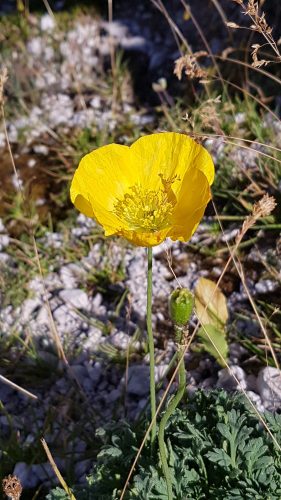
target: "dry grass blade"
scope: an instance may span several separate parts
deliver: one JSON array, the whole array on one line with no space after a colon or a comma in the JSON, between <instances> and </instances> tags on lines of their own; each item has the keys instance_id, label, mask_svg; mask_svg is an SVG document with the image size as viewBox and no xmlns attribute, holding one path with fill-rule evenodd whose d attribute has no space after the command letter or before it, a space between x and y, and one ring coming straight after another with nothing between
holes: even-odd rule
<instances>
[{"instance_id":1,"label":"dry grass blade","mask_svg":"<svg viewBox=\"0 0 281 500\"><path fill-rule=\"evenodd\" d=\"M229 85L238 90L255 101L270 114L274 117L276 121L281 122L280 117L269 107L260 99L253 94L248 91L245 87L242 87L238 85L233 82L224 79L225 84ZM269 147L271 146L265 145Z\"/></svg>"},{"instance_id":2,"label":"dry grass blade","mask_svg":"<svg viewBox=\"0 0 281 500\"><path fill-rule=\"evenodd\" d=\"M273 160L278 163L281 163L281 160L261 151L256 151L257 155L261 155L262 156L270 159ZM227 136L216 134L218 137L222 137L223 142L236 146L238 145L236 143L229 140ZM252 153L254 150L248 146L241 144L239 144L239 147L245 149L250 150ZM255 141L248 141L244 139L242 141L254 143L259 144ZM205 137L209 135L202 134L201 136ZM264 143L259 143L260 144L263 146L267 146L268 145L262 144ZM241 140L241 138L237 138L235 139ZM273 148L276 150L276 149L279 150L277 148ZM270 147L270 146L267 147L271 148Z\"/></svg>"},{"instance_id":3,"label":"dry grass blade","mask_svg":"<svg viewBox=\"0 0 281 500\"><path fill-rule=\"evenodd\" d=\"M227 246L246 293L265 338L277 369L280 369L279 363L275 353L271 342L264 325L258 312L253 299L248 288L241 263L237 258L239 265L234 254L241 242L247 231L256 223L259 218L268 216L273 211L276 206L275 199L266 194L261 200L254 205L252 214L246 217L241 229L237 235L234 249L231 249L227 241ZM213 201L213 206L217 216L218 221L223 233L223 228L215 205Z\"/></svg>"},{"instance_id":4,"label":"dry grass blade","mask_svg":"<svg viewBox=\"0 0 281 500\"><path fill-rule=\"evenodd\" d=\"M166 246L165 245L165 250L167 262L169 268L173 276L176 281L179 288L182 288L182 286L178 279L172 266L172 254L171 249L170 249Z\"/></svg>"},{"instance_id":5,"label":"dry grass blade","mask_svg":"<svg viewBox=\"0 0 281 500\"><path fill-rule=\"evenodd\" d=\"M28 227L30 235L33 245L37 266L42 282L44 290L44 298L48 313L50 319L51 331L53 335L54 341L57 347L58 354L67 366L68 363L64 353L60 338L56 329L47 297L47 292L44 280L37 247L34 232L31 215L29 213L28 222ZM23 203L26 207L27 205L25 202L25 196L19 177L12 152L7 129L5 116L4 105L4 100L3 96L4 90L4 85L7 80L7 71L5 67L0 76L0 104L5 136L9 154L15 177L16 181L17 189L21 197Z\"/></svg>"},{"instance_id":6,"label":"dry grass blade","mask_svg":"<svg viewBox=\"0 0 281 500\"><path fill-rule=\"evenodd\" d=\"M218 12L222 20L225 24L227 23L227 19L223 9L220 4L218 0L211 0L214 6ZM229 32L231 36L231 31L229 31Z\"/></svg>"},{"instance_id":7,"label":"dry grass blade","mask_svg":"<svg viewBox=\"0 0 281 500\"><path fill-rule=\"evenodd\" d=\"M243 0L233 0L237 3L242 7L242 12L251 19L252 23L249 27L244 26L240 26L235 23L231 22L225 22L226 26L235 29L244 29L256 32L260 34L265 38L266 42L263 46L268 44L272 49L276 56L276 60L259 59L259 52L262 47L258 42L252 45L253 50L251 54L252 58L252 68L261 68L262 66L266 66L270 63L281 62L281 55L278 48L278 43L276 43L272 35L272 28L268 24L265 17L265 13L263 12L260 13L259 7L259 3L254 0L248 0L247 5L244 4Z\"/></svg>"},{"instance_id":8,"label":"dry grass blade","mask_svg":"<svg viewBox=\"0 0 281 500\"><path fill-rule=\"evenodd\" d=\"M242 1L242 9L245 15L248 15L253 23L250 28L259 33L264 37L267 42L272 48L279 60L281 60L281 55L278 49L278 47L272 35L272 28L268 24L266 20L264 12L259 13L259 5L257 1L253 0L248 0L247 7ZM255 58L253 62L255 63Z\"/></svg>"},{"instance_id":9,"label":"dry grass blade","mask_svg":"<svg viewBox=\"0 0 281 500\"><path fill-rule=\"evenodd\" d=\"M43 2L47 11L49 16L52 17L52 18L55 22L55 17L50 5L48 1L49 0L43 0Z\"/></svg>"},{"instance_id":10,"label":"dry grass blade","mask_svg":"<svg viewBox=\"0 0 281 500\"><path fill-rule=\"evenodd\" d=\"M79 381L68 362L63 347L61 340L54 321L50 305L49 303L47 290L42 269L34 232L31 215L29 215L28 222L28 228L34 251L36 265L40 276L43 289L44 292L43 297L50 323L50 329L57 349L58 355L65 365L71 378L74 380L84 401L87 401L87 397ZM17 184L17 189L25 206L25 195L20 182L11 147L7 130L4 107L4 101L3 97L4 85L7 80L7 72L4 68L0 77L0 105L4 128L4 132L10 158ZM26 391L27 394L34 398L35 396ZM17 386L19 390L25 391Z\"/></svg>"},{"instance_id":11,"label":"dry grass blade","mask_svg":"<svg viewBox=\"0 0 281 500\"><path fill-rule=\"evenodd\" d=\"M254 140L246 139L242 137L233 136L221 134L211 133L200 133L192 132L192 135L202 139L207 138L221 138L225 141L223 142L227 142L228 139L234 140L241 141L252 144L262 146L266 148L271 149L275 151L281 152L281 148L276 147L269 144L267 144ZM276 162L280 162L281 161L271 156L268 156L272 159L278 161ZM262 152L258 150L256 150L257 154L262 154ZM253 149L249 147L245 146L245 147L253 151ZM236 144L235 145L239 145L239 147L242 147L241 144ZM229 142L230 144L234 144L234 143L233 142Z\"/></svg>"},{"instance_id":12,"label":"dry grass blade","mask_svg":"<svg viewBox=\"0 0 281 500\"><path fill-rule=\"evenodd\" d=\"M186 12L188 12L194 25L200 36L212 61L220 80L222 81L222 84L224 88L224 86L222 76L218 65L214 57L210 46L199 24L195 18L190 7L186 4L185 0L181 0L182 5Z\"/></svg>"},{"instance_id":13,"label":"dry grass blade","mask_svg":"<svg viewBox=\"0 0 281 500\"><path fill-rule=\"evenodd\" d=\"M116 111L117 99L117 92L118 92L116 76L117 73L116 68L116 64L115 49L113 37L112 37L110 33L109 39L110 51L111 69L113 81L112 103L112 111L114 112ZM113 23L113 0L108 0L108 19L109 23Z\"/></svg>"},{"instance_id":14,"label":"dry grass blade","mask_svg":"<svg viewBox=\"0 0 281 500\"><path fill-rule=\"evenodd\" d=\"M40 276L44 292L44 300L48 315L50 323L50 327L57 349L58 355L63 361L66 366L70 366L64 352L60 337L57 330L53 317L51 309L48 298L47 299L48 295L43 274L36 242L34 235L32 233L33 249L34 247L35 258Z\"/></svg>"},{"instance_id":15,"label":"dry grass blade","mask_svg":"<svg viewBox=\"0 0 281 500\"><path fill-rule=\"evenodd\" d=\"M8 385L14 389L35 400L38 399L36 395L16 384L8 379L2 375L0 375L0 381L1 381L7 385Z\"/></svg>"},{"instance_id":16,"label":"dry grass blade","mask_svg":"<svg viewBox=\"0 0 281 500\"><path fill-rule=\"evenodd\" d=\"M211 343L219 356L223 361L230 374L234 379L240 391L241 391L256 414L258 418L272 439L274 443L277 447L280 452L281 450L281 444L279 444L275 437L270 430L265 420L262 415L257 409L255 405L251 400L248 395L246 391L243 387L233 371L216 345L213 341L204 325L202 323L202 327L208 339Z\"/></svg>"},{"instance_id":17,"label":"dry grass blade","mask_svg":"<svg viewBox=\"0 0 281 500\"><path fill-rule=\"evenodd\" d=\"M260 73L279 84L280 86L281 82L281 79L269 72L245 62L238 59L234 59L227 56L226 57L215 55L214 56L215 58L223 61L227 61L232 63L235 64L241 65L247 68L251 69Z\"/></svg>"},{"instance_id":18,"label":"dry grass blade","mask_svg":"<svg viewBox=\"0 0 281 500\"><path fill-rule=\"evenodd\" d=\"M183 35L182 33L175 22L174 22L163 4L164 3L160 0L151 0L152 4L163 14L167 21L171 29L177 44L181 56L183 56L182 48L181 43L185 48L189 54L192 54L192 51L186 39Z\"/></svg>"},{"instance_id":19,"label":"dry grass blade","mask_svg":"<svg viewBox=\"0 0 281 500\"><path fill-rule=\"evenodd\" d=\"M6 82L8 78L8 73L7 68L4 67L1 74L0 75L0 106L2 107L4 104L4 87Z\"/></svg>"},{"instance_id":20,"label":"dry grass blade","mask_svg":"<svg viewBox=\"0 0 281 500\"><path fill-rule=\"evenodd\" d=\"M49 461L53 469L55 474L63 488L71 500L76 500L76 498L66 483L61 474L54 460L46 442L44 438L41 438L41 442L45 451Z\"/></svg>"}]
</instances>

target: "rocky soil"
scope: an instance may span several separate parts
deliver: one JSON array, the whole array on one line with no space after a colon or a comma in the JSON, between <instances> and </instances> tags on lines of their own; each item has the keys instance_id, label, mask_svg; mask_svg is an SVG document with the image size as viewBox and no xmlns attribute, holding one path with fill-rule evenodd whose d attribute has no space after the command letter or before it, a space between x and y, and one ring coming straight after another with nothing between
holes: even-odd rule
<instances>
[{"instance_id":1,"label":"rocky soil","mask_svg":"<svg viewBox=\"0 0 281 500\"><path fill-rule=\"evenodd\" d=\"M75 475L82 481L91 466L91 458L85 459L93 426L102 425L106 420L127 418L134 421L145 410L149 395L149 370L145 329L146 287L146 254L143 248L126 248L122 242L112 240L107 243L101 238L94 243L89 253L74 263L62 260L60 252L64 243L62 233L47 233L41 242L48 249L56 248L57 264L42 280L38 275L28 282L28 297L16 308L12 304L2 307L0 315L2 339L16 334L26 343L32 343L36 351L37 363L32 363L24 354L14 353L14 368L1 372L38 397L34 400L2 382L0 386L0 396L6 412L0 417L1 436L9 436L12 419L23 449L38 439L38 433L43 433L50 446L57 451L56 460L63 471L67 464L58 451L60 442L72 432L76 434L84 426L74 443L70 440L65 453L75 450ZM274 367L260 367L253 371L247 350L238 343L230 341L229 363L232 371L219 367L211 357L190 352L185 357L188 379L188 392L200 387L206 389L221 387L230 391L243 389L261 412L265 409L276 411L281 407L280 372ZM167 296L178 284L171 273L167 261L167 248L172 252L173 267L181 267L180 284L193 289L199 276L209 276L210 272L188 249L186 245L165 243L154 249L154 266L153 289L155 305L153 315L156 351L156 382L163 380L159 398L168 381L166 377L168 366L176 348L167 312ZM20 477L24 488L34 487L52 475L48 463L29 464L21 461L16 464L13 472ZM79 214L71 230L70 246L75 245L76 241L90 236L96 228L94 223ZM98 285L88 288L93 270L104 270L109 268L112 276L122 268L123 276L100 291ZM228 303L232 321L245 306L245 294L242 289L229 294ZM10 241L2 225L0 263L17 273L17 264L5 251ZM267 279L252 283L253 295L257 297L264 293L274 293L277 284ZM258 327L250 321L240 320L238 328L244 337L259 336ZM56 334L70 355L68 367L60 360L57 351ZM190 244L206 237L207 225L202 225ZM222 267L218 264L213 272L220 274ZM48 430L47 421L52 414L52 422ZM232 376L233 372L239 382L239 386ZM54 320L50 320L49 307ZM125 359L129 359L127 372ZM125 296L124 305L120 302Z\"/></svg>"},{"instance_id":2,"label":"rocky soil","mask_svg":"<svg viewBox=\"0 0 281 500\"><path fill-rule=\"evenodd\" d=\"M25 277L23 299L9 300L9 282L20 291L18 254L11 252L15 231L5 212L0 223L0 270L3 283L0 298L0 340L4 346L12 346L5 353L11 360L1 362L1 374L35 395L36 400L0 380L0 398L3 404L0 416L0 434L4 438L16 433L22 456L10 471L19 477L24 488L33 488L42 483L48 484L53 474L41 451L30 460L29 452L43 434L62 473L71 463L77 481L83 481L93 462L89 453L94 441L93 428L112 419L136 419L147 408L149 391L149 371L145 325L146 295L146 249L130 247L120 240L113 239L105 240L95 223L73 210L67 229L51 230L38 237L37 244L47 262L44 279L35 271ZM68 30L60 31L52 17L46 15L33 19L33 30L26 42L24 55L16 48L7 60L3 54L1 61L7 65L10 77L7 89L7 101L15 98L14 81L19 82L24 96L32 87L32 97L28 99L26 112L22 110L7 117L7 128L16 163L25 160L18 179L12 176L10 167L1 171L3 200L7 191L24 186L29 178L40 180L43 166L56 151L63 137L70 137L86 127L91 128L96 136L106 131L108 135L118 133L119 142L128 143L132 138L132 129L137 134L155 126L156 114L151 105L140 107L134 89L133 77L122 84L116 110L112 105L112 88L104 79L104 70L109 64L112 45L144 58L154 78L160 77L164 62L176 59L178 52L169 34L164 45L162 32L153 38L136 24L124 21L126 11L124 7L120 20L110 23L100 19L83 18L74 22ZM281 410L280 372L272 366L264 366L256 355L250 352L238 341L240 337L263 343L258 324L252 320L246 294L233 269L221 284L227 297L230 316L229 324L230 364L231 370L239 381L239 386L227 369L220 367L207 353L189 352L185 359L188 376L188 389L222 387L230 391L243 389L260 412ZM189 245L167 242L154 249L154 272L153 279L154 309L153 314L156 354L156 382L162 381L159 398L168 382L167 369L176 348L167 307L168 294L180 284L192 289L201 275L215 280L220 276L227 258L227 252L209 257L200 253L200 247L220 246L236 237L237 225L230 226L223 235L212 232L212 216L205 218ZM255 299L276 302L280 288L280 265L272 242L261 229L255 246L251 247L244 261L249 274L247 284ZM245 169L256 168L257 152L237 147L233 153ZM218 138L205 141L216 161L229 153L225 144ZM50 183L33 195L36 207L50 207ZM280 138L280 124L267 116L263 124ZM4 132L0 131L0 151L9 165ZM68 142L60 153L68 162L74 146ZM58 354L58 338L67 354L67 365ZM270 262L277 272L274 279L263 262ZM172 274L168 261L169 252L177 279ZM237 113L235 119L243 123L244 117Z\"/></svg>"}]
</instances>

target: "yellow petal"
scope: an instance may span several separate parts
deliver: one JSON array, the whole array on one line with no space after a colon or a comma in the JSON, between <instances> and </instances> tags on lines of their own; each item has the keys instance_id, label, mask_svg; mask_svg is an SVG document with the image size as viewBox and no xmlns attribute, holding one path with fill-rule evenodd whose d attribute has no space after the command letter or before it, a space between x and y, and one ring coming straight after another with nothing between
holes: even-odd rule
<instances>
[{"instance_id":1,"label":"yellow petal","mask_svg":"<svg viewBox=\"0 0 281 500\"><path fill-rule=\"evenodd\" d=\"M158 245L163 242L166 238L170 228L165 229L160 231L154 232L146 232L128 231L122 230L117 234L122 237L123 237L132 243L137 246L150 247Z\"/></svg>"},{"instance_id":2,"label":"yellow petal","mask_svg":"<svg viewBox=\"0 0 281 500\"><path fill-rule=\"evenodd\" d=\"M203 215L211 196L208 180L201 170L192 168L187 172L181 184L181 188L178 194L178 200L173 213L172 222L172 229L168 235L173 239L178 239L182 241L187 241L195 231Z\"/></svg>"},{"instance_id":3,"label":"yellow petal","mask_svg":"<svg viewBox=\"0 0 281 500\"><path fill-rule=\"evenodd\" d=\"M105 229L106 235L116 233L120 226L120 222L114 213L114 205L117 198L122 198L130 186L135 184L135 175L133 162L129 147L115 144L111 144L100 148L83 157L74 175L70 190L71 199L77 209L86 215L95 218Z\"/></svg>"},{"instance_id":4,"label":"yellow petal","mask_svg":"<svg viewBox=\"0 0 281 500\"><path fill-rule=\"evenodd\" d=\"M182 151L183 145L189 143L189 138L182 134L172 133L168 132L166 133L159 133L143 136L131 145L130 149L134 155L136 163L136 168L141 180L141 184L149 189L156 189L162 186L161 176L165 179L169 179L175 175L175 171L178 167L180 163L180 156Z\"/></svg>"},{"instance_id":5,"label":"yellow petal","mask_svg":"<svg viewBox=\"0 0 281 500\"><path fill-rule=\"evenodd\" d=\"M208 152L191 138L184 134L169 132L164 132L143 136L132 144L130 148L134 155L135 159L135 166L137 174L141 180L142 185L146 186L150 189L155 189L161 186L161 177L167 180L174 178L176 175L180 180L190 168L200 169L207 177L209 184L213 183L214 175L214 167L212 159ZM179 181L175 180L172 186L173 191L176 193L180 187Z\"/></svg>"},{"instance_id":6,"label":"yellow petal","mask_svg":"<svg viewBox=\"0 0 281 500\"><path fill-rule=\"evenodd\" d=\"M72 201L78 209L87 216L95 218L99 224L103 226L106 236L116 234L122 236L138 246L153 246L162 242L168 235L173 239L188 240L195 230L203 214L210 195L209 185L213 182L214 170L212 159L207 151L187 135L167 132L143 136L129 147L115 144L102 147L85 156L81 161L74 175L70 192Z\"/></svg>"},{"instance_id":7,"label":"yellow petal","mask_svg":"<svg viewBox=\"0 0 281 500\"><path fill-rule=\"evenodd\" d=\"M98 203L110 210L112 207L112 199L116 196L122 195L128 186L134 183L135 178L132 166L130 162L130 158L129 147L115 144L111 144L97 149L83 157L75 173L71 187L71 199L73 202L78 194L83 196L88 201L90 193Z\"/></svg>"},{"instance_id":8,"label":"yellow petal","mask_svg":"<svg viewBox=\"0 0 281 500\"><path fill-rule=\"evenodd\" d=\"M197 144L198 145L200 149L195 157L193 161L193 166L198 169L202 171L206 177L210 186L213 184L215 172L212 158L208 151L203 147Z\"/></svg>"},{"instance_id":9,"label":"yellow petal","mask_svg":"<svg viewBox=\"0 0 281 500\"><path fill-rule=\"evenodd\" d=\"M88 200L84 198L81 194L76 194L71 198L76 208L82 213L88 217L92 218L94 217L94 213L91 205Z\"/></svg>"}]
</instances>

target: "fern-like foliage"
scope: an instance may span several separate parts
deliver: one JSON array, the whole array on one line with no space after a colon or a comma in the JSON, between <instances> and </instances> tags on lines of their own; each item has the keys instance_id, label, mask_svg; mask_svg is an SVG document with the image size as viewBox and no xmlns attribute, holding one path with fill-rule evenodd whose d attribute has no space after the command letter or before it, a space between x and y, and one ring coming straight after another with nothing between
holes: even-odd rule
<instances>
[{"instance_id":1,"label":"fern-like foliage","mask_svg":"<svg viewBox=\"0 0 281 500\"><path fill-rule=\"evenodd\" d=\"M169 421L165 434L169 455L169 463L173 484L174 498L180 500L275 500L281 499L281 463L280 454L272 439L261 425L252 409L247 405L241 395L231 396L223 391L204 392L198 391L186 405L176 411ZM97 432L101 445L96 464L88 480L88 485L83 488L73 488L77 500L97 499L102 500L117 500L124 484L148 423L144 422L135 429L124 423L112 425ZM167 500L166 484L163 478L159 456L157 449L152 455L148 443L144 448L135 473L125 496L126 500ZM264 417L269 428L278 442L281 437L281 416L267 413ZM47 500L63 500L68 498L57 488L47 495Z\"/></svg>"}]
</instances>

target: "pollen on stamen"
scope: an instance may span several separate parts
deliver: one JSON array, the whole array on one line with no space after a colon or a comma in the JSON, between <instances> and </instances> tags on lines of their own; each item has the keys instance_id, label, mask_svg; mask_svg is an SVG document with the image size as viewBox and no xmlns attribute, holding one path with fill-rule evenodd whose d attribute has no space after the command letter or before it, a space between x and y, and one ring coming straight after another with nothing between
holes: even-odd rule
<instances>
[{"instance_id":1,"label":"pollen on stamen","mask_svg":"<svg viewBox=\"0 0 281 500\"><path fill-rule=\"evenodd\" d=\"M114 213L118 216L120 220L128 226L128 229L141 232L154 232L159 231L169 226L171 222L171 217L174 204L173 202L169 201L167 193L165 190L146 190L138 185L136 185L131 187L121 200L117 200L114 206Z\"/></svg>"}]
</instances>

